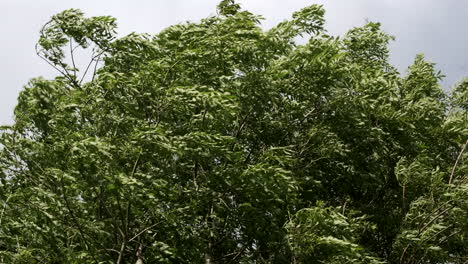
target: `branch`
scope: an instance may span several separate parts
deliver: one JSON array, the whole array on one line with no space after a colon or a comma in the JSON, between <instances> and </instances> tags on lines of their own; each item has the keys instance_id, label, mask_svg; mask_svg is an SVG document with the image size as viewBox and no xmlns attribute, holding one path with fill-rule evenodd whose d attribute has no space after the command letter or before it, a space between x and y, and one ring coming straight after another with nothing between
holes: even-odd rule
<instances>
[{"instance_id":1,"label":"branch","mask_svg":"<svg viewBox=\"0 0 468 264\"><path fill-rule=\"evenodd\" d=\"M77 83L75 79L71 78L71 76L65 68L62 69L65 71L60 70L57 66L52 63L46 58L40 54L40 50L37 49L37 43L36 45L36 53L38 56L39 57L51 66L56 70L64 77L68 79L76 88L81 89L81 86Z\"/></svg>"},{"instance_id":2,"label":"branch","mask_svg":"<svg viewBox=\"0 0 468 264\"><path fill-rule=\"evenodd\" d=\"M137 258L136 264L143 264L143 259L142 261L143 257L142 258L143 252L142 254L143 250L143 244L140 244L140 245L137 250L136 254Z\"/></svg>"},{"instance_id":3,"label":"branch","mask_svg":"<svg viewBox=\"0 0 468 264\"><path fill-rule=\"evenodd\" d=\"M57 66L52 63L40 53L44 49L39 49L39 43L36 43L35 48L36 54L56 70L63 76L69 80L76 88L81 89L81 86L76 82L76 78L71 78L71 76L67 69L63 67L64 71L60 70ZM44 31L49 24L53 22L50 20L41 28L40 33L41 37L45 37L44 32ZM73 53L74 49L75 48L71 48L71 52ZM73 54L72 56L72 61L73 59ZM71 41L70 44L71 46Z\"/></svg>"},{"instance_id":4,"label":"branch","mask_svg":"<svg viewBox=\"0 0 468 264\"><path fill-rule=\"evenodd\" d=\"M137 158L135 162L132 170L131 177L133 178L137 168L139 161L140 161L141 153L139 153Z\"/></svg>"},{"instance_id":5,"label":"branch","mask_svg":"<svg viewBox=\"0 0 468 264\"><path fill-rule=\"evenodd\" d=\"M42 50L38 49L38 45L37 43L35 47L36 53L37 55L51 66L61 74L65 77L69 78L66 73L62 71L52 63L43 56L40 53L40 51Z\"/></svg>"},{"instance_id":6,"label":"branch","mask_svg":"<svg viewBox=\"0 0 468 264\"><path fill-rule=\"evenodd\" d=\"M238 139L242 131L243 130L247 120L251 115L253 111L253 108L250 108L248 112L244 117L239 124L239 126L235 134L234 135L235 138ZM231 151L233 151L235 146L237 142L235 141L234 141L231 146ZM249 154L250 156L250 153Z\"/></svg>"},{"instance_id":7,"label":"branch","mask_svg":"<svg viewBox=\"0 0 468 264\"><path fill-rule=\"evenodd\" d=\"M162 222L158 222L158 223L152 225L144 229L138 233L127 242L131 242L137 238L141 235L143 234L152 228L160 224Z\"/></svg>"},{"instance_id":8,"label":"branch","mask_svg":"<svg viewBox=\"0 0 468 264\"><path fill-rule=\"evenodd\" d=\"M307 113L299 120L299 123L302 127L302 124L310 115L316 111L317 107L314 108ZM289 129L282 137L279 142L281 143L282 142L286 139L290 132Z\"/></svg>"},{"instance_id":9,"label":"branch","mask_svg":"<svg viewBox=\"0 0 468 264\"><path fill-rule=\"evenodd\" d=\"M234 252L226 255L223 257L228 257L234 255L234 257L228 262L230 263L234 262L237 257L238 257L246 250L247 246L248 245L244 245L238 252Z\"/></svg>"},{"instance_id":10,"label":"branch","mask_svg":"<svg viewBox=\"0 0 468 264\"><path fill-rule=\"evenodd\" d=\"M120 253L120 252L114 249L110 248L106 248L104 249L100 249L97 251L111 251L116 253Z\"/></svg>"},{"instance_id":11,"label":"branch","mask_svg":"<svg viewBox=\"0 0 468 264\"><path fill-rule=\"evenodd\" d=\"M247 114L242 120L237 131L235 135L235 138L238 138L240 136L241 132L243 129L245 125L247 119L251 114L252 110L250 110Z\"/></svg>"},{"instance_id":12,"label":"branch","mask_svg":"<svg viewBox=\"0 0 468 264\"><path fill-rule=\"evenodd\" d=\"M405 256L406 252L410 246L412 244L407 244L407 245L404 249L400 257L400 263L403 263L403 260Z\"/></svg>"},{"instance_id":13,"label":"branch","mask_svg":"<svg viewBox=\"0 0 468 264\"><path fill-rule=\"evenodd\" d=\"M449 207L439 213L432 219L427 223L418 231L418 235L419 235L423 232L436 220L440 218L440 216L441 216L449 210L452 208Z\"/></svg>"},{"instance_id":14,"label":"branch","mask_svg":"<svg viewBox=\"0 0 468 264\"><path fill-rule=\"evenodd\" d=\"M76 72L77 70L74 58L74 50L73 46L72 39L73 38L69 37L70 52L73 68L73 75L76 80Z\"/></svg>"},{"instance_id":15,"label":"branch","mask_svg":"<svg viewBox=\"0 0 468 264\"><path fill-rule=\"evenodd\" d=\"M123 232L119 227L119 232L121 233L122 239L121 247L120 249L118 258L116 262L118 264L120 264L122 260L125 250L125 248L127 244L127 237L128 231L129 221L130 201L127 206L126 215L124 218L122 214L122 221L126 221L123 227L125 228L125 232ZM141 153L140 153L134 164L131 175L131 177L133 177L135 173L140 159ZM118 201L119 207L119 209L121 212L120 205Z\"/></svg>"},{"instance_id":16,"label":"branch","mask_svg":"<svg viewBox=\"0 0 468 264\"><path fill-rule=\"evenodd\" d=\"M91 81L94 81L97 69L97 66L99 62L100 58L100 57L102 54L102 53L100 54L99 55L96 61L94 68L92 79Z\"/></svg>"},{"instance_id":17,"label":"branch","mask_svg":"<svg viewBox=\"0 0 468 264\"><path fill-rule=\"evenodd\" d=\"M83 81L88 72L89 69L94 61L96 60L96 65L95 63L94 71L93 75L92 80L94 80L94 76L96 71L97 65L99 61L100 56L105 52L103 51L101 52L96 55L94 55L94 51L93 50L93 54L91 59L86 68L85 72L83 74L79 83L81 84Z\"/></svg>"},{"instance_id":18,"label":"branch","mask_svg":"<svg viewBox=\"0 0 468 264\"><path fill-rule=\"evenodd\" d=\"M430 237L427 238L422 240L422 242L430 241L435 238L442 233L446 231L454 226L452 223L451 225L450 225L443 229L439 231Z\"/></svg>"},{"instance_id":19,"label":"branch","mask_svg":"<svg viewBox=\"0 0 468 264\"><path fill-rule=\"evenodd\" d=\"M451 174L449 180L449 182L447 183L451 184L452 182L456 167L457 167L460 159L468 144L468 140L467 139L464 145L463 145L461 150L452 169Z\"/></svg>"},{"instance_id":20,"label":"branch","mask_svg":"<svg viewBox=\"0 0 468 264\"><path fill-rule=\"evenodd\" d=\"M181 59L182 58L180 58L176 60L170 67L166 72L162 82L164 82L162 83L166 82L166 80L168 76L168 75L173 68L178 64Z\"/></svg>"},{"instance_id":21,"label":"branch","mask_svg":"<svg viewBox=\"0 0 468 264\"><path fill-rule=\"evenodd\" d=\"M452 232L452 233L444 238L440 241L439 240L439 245L440 245L446 241L451 237L461 232L461 230L459 230Z\"/></svg>"},{"instance_id":22,"label":"branch","mask_svg":"<svg viewBox=\"0 0 468 264\"><path fill-rule=\"evenodd\" d=\"M65 187L63 181L63 175L60 181L62 189L62 194L65 201L66 207L69 212L72 219L74 223L77 227L80 234L86 246L87 250L90 250L90 247L88 242L87 241L83 231L80 224L74 214L73 210L72 210L67 198L65 191ZM91 254L93 259L97 262L93 254Z\"/></svg>"},{"instance_id":23,"label":"branch","mask_svg":"<svg viewBox=\"0 0 468 264\"><path fill-rule=\"evenodd\" d=\"M434 215L440 211L438 210L446 210L443 208L447 205L450 206L450 204L453 200L451 199L443 203L436 208L432 210L429 214L424 217L422 221L419 222L422 223L418 226L418 230L420 230L425 222L429 219L432 217L430 216L436 216ZM413 219L415 220L419 218L419 217L423 217L423 215L420 215Z\"/></svg>"},{"instance_id":24,"label":"branch","mask_svg":"<svg viewBox=\"0 0 468 264\"><path fill-rule=\"evenodd\" d=\"M124 253L126 245L126 238L124 233L119 229L120 233L121 231L122 239L121 247L120 249L117 261L115 262L118 264L120 264L122 260Z\"/></svg>"},{"instance_id":25,"label":"branch","mask_svg":"<svg viewBox=\"0 0 468 264\"><path fill-rule=\"evenodd\" d=\"M5 202L1 213L0 214L0 227L2 222L2 221L5 210L7 206L9 200L13 194L13 192L11 191Z\"/></svg>"}]
</instances>

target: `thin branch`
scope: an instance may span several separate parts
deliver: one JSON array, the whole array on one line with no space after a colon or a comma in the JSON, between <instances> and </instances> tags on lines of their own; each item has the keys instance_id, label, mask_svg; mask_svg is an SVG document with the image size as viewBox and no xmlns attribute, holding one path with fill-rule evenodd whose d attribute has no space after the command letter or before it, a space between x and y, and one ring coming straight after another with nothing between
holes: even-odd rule
<instances>
[{"instance_id":1,"label":"thin branch","mask_svg":"<svg viewBox=\"0 0 468 264\"><path fill-rule=\"evenodd\" d=\"M238 252L234 252L230 254L223 256L226 257L236 254L235 255L229 262L230 263L234 262L237 257L238 257L246 250L247 246L248 245L244 245Z\"/></svg>"},{"instance_id":2,"label":"thin branch","mask_svg":"<svg viewBox=\"0 0 468 264\"><path fill-rule=\"evenodd\" d=\"M213 208L213 204L210 205L210 210L205 220L205 224L208 226L209 225L208 221L211 221L212 226L211 227L209 230L208 246L207 251L206 253L205 251L205 264L211 264L212 262L212 255L211 257L212 252L212 248L213 244L212 245L212 240L214 236L212 228L213 228L213 224L212 217L214 211Z\"/></svg>"},{"instance_id":3,"label":"thin branch","mask_svg":"<svg viewBox=\"0 0 468 264\"><path fill-rule=\"evenodd\" d=\"M124 253L126 245L126 240L124 236L121 244L121 247L119 253L118 258L116 262L118 264L120 264L123 258ZM123 233L122 234L123 236Z\"/></svg>"},{"instance_id":4,"label":"thin branch","mask_svg":"<svg viewBox=\"0 0 468 264\"><path fill-rule=\"evenodd\" d=\"M251 114L252 110L250 110L247 115L243 118L235 135L235 138L237 138L241 135L240 134L244 127L247 119Z\"/></svg>"},{"instance_id":5,"label":"thin branch","mask_svg":"<svg viewBox=\"0 0 468 264\"><path fill-rule=\"evenodd\" d=\"M144 229L138 233L127 242L131 242L137 238L141 235L148 231L152 228L160 224L162 222L158 222L158 223L152 225Z\"/></svg>"},{"instance_id":6,"label":"thin branch","mask_svg":"<svg viewBox=\"0 0 468 264\"><path fill-rule=\"evenodd\" d=\"M463 145L461 150L452 169L451 174L449 180L449 182L447 183L451 184L453 179L454 174L457 166L458 166L459 161L468 144L468 140L467 139L464 145Z\"/></svg>"},{"instance_id":7,"label":"thin branch","mask_svg":"<svg viewBox=\"0 0 468 264\"><path fill-rule=\"evenodd\" d=\"M440 245L446 241L451 237L461 232L461 230L458 230L451 233L451 234L445 237L440 241L439 240L439 245Z\"/></svg>"},{"instance_id":8,"label":"thin branch","mask_svg":"<svg viewBox=\"0 0 468 264\"><path fill-rule=\"evenodd\" d=\"M315 108L311 110L307 113L299 120L299 123L302 127L303 122L313 113L316 111L317 107L315 107ZM288 130L282 137L279 142L283 142L287 137L289 135L290 131Z\"/></svg>"},{"instance_id":9,"label":"thin branch","mask_svg":"<svg viewBox=\"0 0 468 264\"><path fill-rule=\"evenodd\" d=\"M447 208L436 215L435 215L433 219L432 219L427 223L419 230L418 235L425 231L434 221L440 218L440 216L441 216L449 210L452 208L449 207Z\"/></svg>"},{"instance_id":10,"label":"thin branch","mask_svg":"<svg viewBox=\"0 0 468 264\"><path fill-rule=\"evenodd\" d=\"M253 111L252 107L248 112L243 118L239 124L239 126L234 136L237 140L241 134L242 130L243 130L247 120L251 115ZM231 146L231 151L235 149L234 148L237 143L238 142L234 141ZM249 155L250 157L250 152ZM227 166L227 163L226 164Z\"/></svg>"},{"instance_id":11,"label":"thin branch","mask_svg":"<svg viewBox=\"0 0 468 264\"><path fill-rule=\"evenodd\" d=\"M122 220L126 219L125 220L125 225L124 223L125 232L123 232L119 227L119 233L120 231L122 237L122 241L120 250L117 261L115 263L120 264L123 258L123 257L127 243L127 237L129 222L129 221L130 201L127 206L125 219L122 214ZM135 173L140 159L141 153L140 153L134 164L131 175L131 177L133 177ZM120 209L120 205L119 203L119 207Z\"/></svg>"},{"instance_id":12,"label":"thin branch","mask_svg":"<svg viewBox=\"0 0 468 264\"><path fill-rule=\"evenodd\" d=\"M52 63L43 56L40 53L41 50L37 48L38 44L36 44L36 54L42 59L46 62L52 67L65 77L69 78L66 73L62 71Z\"/></svg>"},{"instance_id":13,"label":"thin branch","mask_svg":"<svg viewBox=\"0 0 468 264\"><path fill-rule=\"evenodd\" d=\"M406 203L406 183L403 183L402 188L402 208L405 212L406 210L406 206L407 208Z\"/></svg>"},{"instance_id":14,"label":"thin branch","mask_svg":"<svg viewBox=\"0 0 468 264\"><path fill-rule=\"evenodd\" d=\"M80 84L82 83L84 79L87 74L87 73L95 58L94 54L94 50L93 53L91 57L91 59L86 68L80 80Z\"/></svg>"},{"instance_id":15,"label":"thin branch","mask_svg":"<svg viewBox=\"0 0 468 264\"><path fill-rule=\"evenodd\" d=\"M129 214L131 206L131 204L129 200L126 211L125 233L126 237L125 235L126 238L128 236L129 228Z\"/></svg>"},{"instance_id":16,"label":"thin branch","mask_svg":"<svg viewBox=\"0 0 468 264\"><path fill-rule=\"evenodd\" d=\"M73 41L71 37L69 37L70 52L73 68L73 75L76 80L76 72L77 70L74 58L74 50L72 41Z\"/></svg>"},{"instance_id":17,"label":"thin branch","mask_svg":"<svg viewBox=\"0 0 468 264\"><path fill-rule=\"evenodd\" d=\"M101 52L97 58L94 68L92 79L91 81L94 81L97 69L98 64L100 59L100 57L102 54Z\"/></svg>"},{"instance_id":18,"label":"thin branch","mask_svg":"<svg viewBox=\"0 0 468 264\"><path fill-rule=\"evenodd\" d=\"M198 183L197 185L198 169L198 161L196 161L194 167L194 173L193 180L197 193L199 189Z\"/></svg>"},{"instance_id":19,"label":"thin branch","mask_svg":"<svg viewBox=\"0 0 468 264\"><path fill-rule=\"evenodd\" d=\"M163 79L163 83L167 81L166 80L168 76L168 75L173 68L178 64L181 59L180 58L176 60L166 72L164 77Z\"/></svg>"},{"instance_id":20,"label":"thin branch","mask_svg":"<svg viewBox=\"0 0 468 264\"><path fill-rule=\"evenodd\" d=\"M345 200L344 205L343 203L342 214L345 215L345 211L348 200Z\"/></svg>"},{"instance_id":21,"label":"thin branch","mask_svg":"<svg viewBox=\"0 0 468 264\"><path fill-rule=\"evenodd\" d=\"M438 212L440 211L438 210L446 210L443 208L447 205L451 206L450 204L453 200L451 199L443 203L436 208L432 210L429 214L425 216L422 221L419 222L421 223L418 227L418 229L421 229L422 225L430 218ZM419 219L417 218L422 217L424 216L418 216L414 219Z\"/></svg>"},{"instance_id":22,"label":"thin branch","mask_svg":"<svg viewBox=\"0 0 468 264\"><path fill-rule=\"evenodd\" d=\"M422 240L422 242L430 241L438 236L442 233L453 227L453 224L450 225L443 229L439 231L430 237L427 238Z\"/></svg>"},{"instance_id":23,"label":"thin branch","mask_svg":"<svg viewBox=\"0 0 468 264\"><path fill-rule=\"evenodd\" d=\"M137 167L140 160L141 154L140 152L135 162L132 170L131 177L133 178L137 168Z\"/></svg>"},{"instance_id":24,"label":"thin branch","mask_svg":"<svg viewBox=\"0 0 468 264\"><path fill-rule=\"evenodd\" d=\"M64 66L63 69L64 71L61 70L55 65L51 62L45 57L41 55L41 51L43 51L44 50L39 48L39 43L36 43L35 48L36 54L42 59L46 62L56 70L63 76L69 80L76 88L81 89L81 86L76 82L76 78L72 78L70 74ZM49 24L53 22L54 21L50 20L41 28L40 33L41 37L45 37L44 32L44 31ZM71 51L72 53L74 50L74 48L72 48Z\"/></svg>"},{"instance_id":25,"label":"thin branch","mask_svg":"<svg viewBox=\"0 0 468 264\"><path fill-rule=\"evenodd\" d=\"M114 249L110 248L107 249L107 248L103 249L99 249L98 251L111 251L117 253L121 253L119 251Z\"/></svg>"},{"instance_id":26,"label":"thin branch","mask_svg":"<svg viewBox=\"0 0 468 264\"><path fill-rule=\"evenodd\" d=\"M65 71L60 70L57 66L52 63L46 58L40 54L40 50L37 49L37 44L36 47L36 53L38 56L39 57L56 70L64 77L68 79L76 88L81 89L81 86L73 79L68 71L64 68L62 69Z\"/></svg>"},{"instance_id":27,"label":"thin branch","mask_svg":"<svg viewBox=\"0 0 468 264\"><path fill-rule=\"evenodd\" d=\"M74 223L77 227L80 234L85 244L87 249L90 250L90 247L88 242L85 236L80 224L75 216L75 215L70 205L66 195L65 188L63 181L63 176L60 181L62 189L62 195L64 199L66 207L69 212L72 219ZM93 254L91 254L94 260L97 262Z\"/></svg>"},{"instance_id":28,"label":"thin branch","mask_svg":"<svg viewBox=\"0 0 468 264\"><path fill-rule=\"evenodd\" d=\"M400 263L403 263L403 260L406 254L406 252L410 246L410 244L408 244L404 249L400 257Z\"/></svg>"},{"instance_id":29,"label":"thin branch","mask_svg":"<svg viewBox=\"0 0 468 264\"><path fill-rule=\"evenodd\" d=\"M11 192L7 198L4 204L2 211L0 215L0 227L1 225L2 221L5 210L7 206L8 202L11 197L13 193L12 190Z\"/></svg>"},{"instance_id":30,"label":"thin branch","mask_svg":"<svg viewBox=\"0 0 468 264\"><path fill-rule=\"evenodd\" d=\"M94 76L96 71L97 65L99 61L100 56L105 52L103 51L101 52L96 55L93 55L95 54L93 50L93 53L92 57L85 70L82 77L81 76L80 84L82 83L88 72L93 62L96 61L95 67L94 68L93 79L94 81Z\"/></svg>"},{"instance_id":31,"label":"thin branch","mask_svg":"<svg viewBox=\"0 0 468 264\"><path fill-rule=\"evenodd\" d=\"M143 244L140 244L138 248L136 253L137 259L136 264L143 264L143 246L144 248Z\"/></svg>"}]
</instances>

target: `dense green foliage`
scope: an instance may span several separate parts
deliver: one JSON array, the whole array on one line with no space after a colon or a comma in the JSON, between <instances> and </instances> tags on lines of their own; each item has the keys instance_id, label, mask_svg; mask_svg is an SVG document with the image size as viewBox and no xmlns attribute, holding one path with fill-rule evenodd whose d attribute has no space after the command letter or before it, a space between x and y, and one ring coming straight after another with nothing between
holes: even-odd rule
<instances>
[{"instance_id":1,"label":"dense green foliage","mask_svg":"<svg viewBox=\"0 0 468 264\"><path fill-rule=\"evenodd\" d=\"M43 27L37 49L38 53L62 74L53 80L33 79L20 94L15 112L15 123L0 130L0 263L407 263L466 263L468 259L468 149L468 80L459 83L448 96L437 84L442 76L419 54L404 76L388 63L388 44L393 38L381 31L378 22L350 30L343 38L328 36L324 28L324 10L315 4L294 13L291 19L265 32L259 25L260 17L243 10L233 1L223 0L218 7L218 14L196 23L186 23L169 27L155 36L134 34L121 38L115 36L115 20L110 17L85 18L79 10L67 10L55 16ZM86 69L77 69L73 56L76 47L93 49L93 58ZM309 40L304 46L294 42L299 35Z\"/></svg>"}]
</instances>

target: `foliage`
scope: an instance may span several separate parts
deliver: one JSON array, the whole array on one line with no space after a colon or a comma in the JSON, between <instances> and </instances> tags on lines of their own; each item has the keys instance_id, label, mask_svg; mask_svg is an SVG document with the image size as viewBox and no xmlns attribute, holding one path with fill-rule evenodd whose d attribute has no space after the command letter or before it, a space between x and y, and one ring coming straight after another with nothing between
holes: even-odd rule
<instances>
[{"instance_id":1,"label":"foliage","mask_svg":"<svg viewBox=\"0 0 468 264\"><path fill-rule=\"evenodd\" d=\"M37 53L60 72L54 80L32 79L19 96L13 125L0 129L0 263L370 263L466 263L468 254L468 169L466 148L468 143L467 80L460 82L451 94L445 94L437 82L443 77L419 54L404 77L388 62L388 44L393 38L381 30L377 22L352 29L342 38L327 35L324 26L324 9L315 4L294 13L291 19L265 32L260 26L261 17L244 10L232 0L223 0L218 7L218 14L197 22L174 25L154 36L133 33L120 39L115 36L116 22L110 17L85 18L81 11L70 9L55 16L42 28ZM93 52L89 65L78 70L73 57L76 48L91 48ZM309 38L303 46L294 41L300 36Z\"/></svg>"}]
</instances>

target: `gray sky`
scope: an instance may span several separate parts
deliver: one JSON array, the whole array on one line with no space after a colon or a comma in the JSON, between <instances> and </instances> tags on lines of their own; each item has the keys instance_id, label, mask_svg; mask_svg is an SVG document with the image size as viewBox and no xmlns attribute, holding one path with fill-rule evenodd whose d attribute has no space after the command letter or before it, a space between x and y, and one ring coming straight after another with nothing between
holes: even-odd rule
<instances>
[{"instance_id":1,"label":"gray sky","mask_svg":"<svg viewBox=\"0 0 468 264\"><path fill-rule=\"evenodd\" d=\"M341 35L354 26L362 26L366 20L381 22L385 31L396 37L396 41L391 44L391 61L403 73L412 62L416 53L424 53L427 59L437 63L437 68L441 70L447 77L442 84L448 92L450 86L468 74L468 0L315 0L238 0L244 9L263 15L267 19L262 23L268 28L287 18L295 11L305 6L315 3L323 4L326 10L327 28L332 35ZM0 0L0 31L2 38L0 42L0 125L11 124L13 111L19 91L31 78L39 76L50 78L56 75L53 69L36 56L34 49L40 28L53 15L68 8L78 8L84 11L87 16L110 15L117 18L119 35L123 36L134 31L140 33L156 33L170 25L188 20L194 21L215 13L218 0L48 0Z\"/></svg>"}]
</instances>

